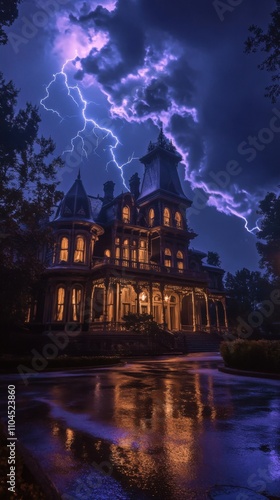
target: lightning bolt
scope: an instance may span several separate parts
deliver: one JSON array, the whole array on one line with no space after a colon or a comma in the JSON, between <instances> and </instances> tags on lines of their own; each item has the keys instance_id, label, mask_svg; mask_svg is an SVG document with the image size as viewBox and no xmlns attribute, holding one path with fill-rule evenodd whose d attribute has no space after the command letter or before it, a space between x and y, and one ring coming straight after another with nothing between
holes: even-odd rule
<instances>
[{"instance_id":1,"label":"lightning bolt","mask_svg":"<svg viewBox=\"0 0 280 500\"><path fill-rule=\"evenodd\" d=\"M61 70L53 75L52 79L46 87L46 95L40 101L40 103L44 109L57 115L62 121L65 119L58 110L47 106L47 102L50 97L50 88L57 83L59 77L62 77L68 96L78 108L83 120L83 125L77 132L75 136L71 138L71 148L63 151L62 155L69 153L73 153L76 141L80 141L81 145L82 156L88 158L88 154L85 148L85 144L83 136L86 132L87 126L91 125L91 133L95 135L96 141L96 146L94 150L95 154L101 142L109 137L113 141L108 147L110 152L111 158L106 165L106 170L112 162L119 170L124 187L128 190L124 177L124 167L137 159L133 153L124 164L119 164L116 155L116 151L121 142L111 129L101 126L94 119L87 116L87 109L91 101L89 102L84 98L81 90L78 85L70 85L69 82L66 68L69 63L75 64L75 62L80 59L77 55L75 58L67 59L62 66ZM97 133L98 130L102 135L101 141Z\"/></svg>"}]
</instances>

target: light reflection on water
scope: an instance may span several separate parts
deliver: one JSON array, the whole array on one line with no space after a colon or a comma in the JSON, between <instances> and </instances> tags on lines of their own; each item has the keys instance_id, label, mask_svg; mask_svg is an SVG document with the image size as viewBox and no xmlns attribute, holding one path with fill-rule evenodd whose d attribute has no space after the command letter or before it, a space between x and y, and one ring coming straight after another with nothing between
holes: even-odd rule
<instances>
[{"instance_id":1,"label":"light reflection on water","mask_svg":"<svg viewBox=\"0 0 280 500\"><path fill-rule=\"evenodd\" d=\"M56 377L37 380L32 387L32 402L36 401L38 414L26 406L19 429L24 430L26 444L40 455L43 449L39 439L35 439L30 428L30 420L45 427L46 442L52 445L52 451L44 461L44 466L50 470L56 484L74 498L91 498L87 492L77 493L79 481L91 484L94 500L122 498L157 498L175 500L204 500L208 489L215 484L230 484L248 487L248 479L261 467L266 468L273 479L265 485L270 494L280 493L280 441L279 428L280 412L279 383L272 381L263 381L222 374L215 369L218 359L196 358L190 361L186 358L166 360L135 362L120 368L80 373L71 377L60 374ZM104 476L95 464L108 463L111 469L110 475ZM28 399L28 387L24 396ZM265 445L261 452L260 445Z\"/></svg>"}]
</instances>

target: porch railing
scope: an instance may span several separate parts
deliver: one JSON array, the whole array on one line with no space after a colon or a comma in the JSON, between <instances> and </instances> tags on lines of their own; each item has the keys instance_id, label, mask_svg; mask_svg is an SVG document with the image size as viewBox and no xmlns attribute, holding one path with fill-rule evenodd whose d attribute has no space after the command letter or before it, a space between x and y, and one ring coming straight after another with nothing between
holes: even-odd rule
<instances>
[{"instance_id":1,"label":"porch railing","mask_svg":"<svg viewBox=\"0 0 280 500\"><path fill-rule=\"evenodd\" d=\"M199 272L182 269L180 269L173 267L169 267L154 263L149 263L138 261L134 261L130 260L105 257L93 257L92 262L92 268L96 269L97 268L107 266L113 266L118 267L127 268L131 270L139 270L158 273L170 274L174 275L175 274L190 278L201 279L206 280L207 276L206 272Z\"/></svg>"}]
</instances>

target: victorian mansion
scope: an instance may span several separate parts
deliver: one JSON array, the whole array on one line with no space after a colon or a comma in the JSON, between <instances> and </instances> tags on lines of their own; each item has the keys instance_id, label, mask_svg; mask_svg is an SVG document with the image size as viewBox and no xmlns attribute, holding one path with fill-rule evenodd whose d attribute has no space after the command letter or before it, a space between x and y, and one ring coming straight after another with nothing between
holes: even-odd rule
<instances>
[{"instance_id":1,"label":"victorian mansion","mask_svg":"<svg viewBox=\"0 0 280 500\"><path fill-rule=\"evenodd\" d=\"M56 242L51 257L46 253L48 260L43 279L43 295L32 312L30 317L37 323L53 329L64 328L73 323L78 323L83 331L117 331L123 328L123 316L130 312L151 314L158 323L173 331L221 331L227 327L225 300L222 281L224 272L219 268L207 265L203 261L207 254L190 247L190 242L196 235L188 228L187 215L191 202L184 194L177 170L181 157L172 144L161 131L157 141L149 144L148 151L140 160L144 167L143 183L135 173L129 181L130 191L114 196L114 182L108 180L104 185L104 194L102 198L88 195L79 174L57 209L54 219L50 222Z\"/></svg>"}]
</instances>

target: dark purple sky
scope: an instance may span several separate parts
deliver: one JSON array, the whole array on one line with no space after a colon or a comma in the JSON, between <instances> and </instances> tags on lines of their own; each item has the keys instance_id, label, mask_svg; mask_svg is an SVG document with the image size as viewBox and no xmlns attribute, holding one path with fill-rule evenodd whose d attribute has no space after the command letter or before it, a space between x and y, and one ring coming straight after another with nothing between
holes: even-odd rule
<instances>
[{"instance_id":1,"label":"dark purple sky","mask_svg":"<svg viewBox=\"0 0 280 500\"><path fill-rule=\"evenodd\" d=\"M183 155L184 161L179 168L184 190L194 202L189 217L189 224L199 235L193 243L196 248L220 252L224 269L232 272L243 267L257 269L258 257L255 247L256 237L245 229L245 218L250 230L256 226L258 201L270 190L276 190L279 183L280 105L274 105L263 95L270 76L256 68L261 55L244 55L244 42L251 24L267 25L275 1L259 2L253 0L197 1L175 0L107 0L83 2L71 0L42 0L38 2L23 0L17 20L9 30L9 44L1 49L2 72L20 88L20 104L30 101L38 106L42 120L41 131L45 136L52 136L57 145L57 154L63 154L66 164L61 176L61 189L68 190L81 167L82 178L89 195L102 194L103 183L112 178L116 184L115 193L125 191L128 180L136 170L142 177L143 169L137 158L145 154L149 140L156 140L160 124Z\"/></svg>"}]
</instances>

